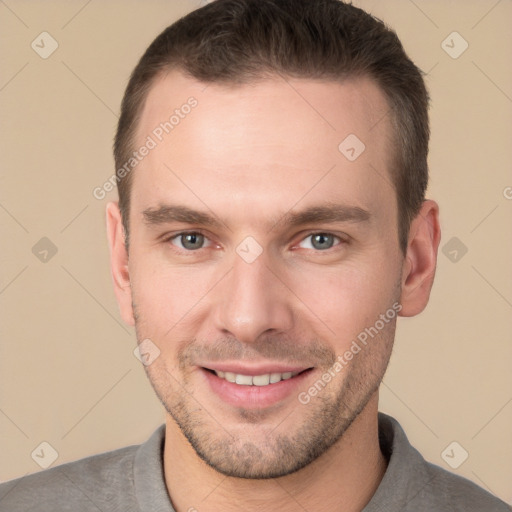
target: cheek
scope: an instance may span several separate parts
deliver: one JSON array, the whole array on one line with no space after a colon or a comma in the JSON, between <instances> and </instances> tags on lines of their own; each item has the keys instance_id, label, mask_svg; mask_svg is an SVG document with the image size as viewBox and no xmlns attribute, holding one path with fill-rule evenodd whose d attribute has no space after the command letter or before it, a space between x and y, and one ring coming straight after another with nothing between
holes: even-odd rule
<instances>
[{"instance_id":1,"label":"cheek","mask_svg":"<svg viewBox=\"0 0 512 512\"><path fill-rule=\"evenodd\" d=\"M308 312L306 317L323 327L322 332L326 332L326 336L332 339L337 351L345 349L357 335L367 327L373 325L380 315L386 312L399 297L396 284L400 280L395 268L385 268L385 261L373 260L371 264L365 265L343 265L336 269L310 268L293 277L293 282L290 286L304 303Z\"/></svg>"},{"instance_id":2,"label":"cheek","mask_svg":"<svg viewBox=\"0 0 512 512\"><path fill-rule=\"evenodd\" d=\"M133 298L140 324L151 330L153 336L159 336L166 335L171 328L173 329L180 323L194 315L200 301L208 292L211 287L209 274L212 272L204 269L182 266L178 267L166 265L143 257L130 272Z\"/></svg>"}]
</instances>

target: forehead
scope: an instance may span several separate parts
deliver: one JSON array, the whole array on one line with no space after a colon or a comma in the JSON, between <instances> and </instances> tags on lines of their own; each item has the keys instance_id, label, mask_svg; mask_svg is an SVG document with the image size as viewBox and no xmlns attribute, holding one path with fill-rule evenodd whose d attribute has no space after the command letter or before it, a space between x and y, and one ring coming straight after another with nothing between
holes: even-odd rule
<instances>
[{"instance_id":1,"label":"forehead","mask_svg":"<svg viewBox=\"0 0 512 512\"><path fill-rule=\"evenodd\" d=\"M180 132L185 137L191 129L196 128L194 135L198 137L202 128L210 128L209 124L213 119L219 131L237 125L240 130L232 131L231 136L238 135L246 139L250 137L255 142L263 142L274 135L276 131L284 128L289 135L307 135L309 139L316 132L319 138L337 139L350 130L365 139L376 139L390 129L388 114L389 106L382 92L374 80L367 77L352 78L337 82L333 81L309 79L295 79L278 75L245 84L204 83L188 77L176 69L157 77L149 91L141 113L138 129L139 138L150 133L162 123L166 122L176 113L182 121L183 109L190 98L195 98L198 108L194 110L193 123L175 123L171 136L178 140ZM379 129L373 130L379 124Z\"/></svg>"},{"instance_id":2,"label":"forehead","mask_svg":"<svg viewBox=\"0 0 512 512\"><path fill-rule=\"evenodd\" d=\"M166 201L171 193L196 203L202 193L213 202L228 194L231 207L238 201L241 208L250 199L257 208L259 200L288 207L307 193L310 198L325 196L328 201L335 201L338 194L349 196L361 205L395 197L389 174L392 132L387 101L375 83L366 77L339 82L289 78L278 76L243 85L205 84L190 78L175 70L156 80L149 93L141 115L137 133L137 148L151 139L153 147L139 164L134 174L133 187L136 191L135 198L145 208Z\"/></svg>"}]
</instances>

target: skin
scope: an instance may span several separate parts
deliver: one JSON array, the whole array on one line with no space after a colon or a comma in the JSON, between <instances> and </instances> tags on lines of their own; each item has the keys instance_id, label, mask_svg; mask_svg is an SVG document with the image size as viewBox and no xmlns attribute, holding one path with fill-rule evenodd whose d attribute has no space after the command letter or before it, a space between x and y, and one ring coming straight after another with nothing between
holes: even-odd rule
<instances>
[{"instance_id":1,"label":"skin","mask_svg":"<svg viewBox=\"0 0 512 512\"><path fill-rule=\"evenodd\" d=\"M107 223L114 287L123 320L136 328L138 342L150 338L161 353L145 370L167 413L164 468L167 487L176 511L261 510L360 510L369 502L384 474L387 464L378 444L378 388L388 364L394 339L396 316L306 405L299 402L296 395L309 389L358 336L397 302L402 316L415 316L426 307L434 277L440 234L438 204L427 199L412 224L405 258L398 245L397 203L389 172L392 159L389 107L380 89L369 79L361 78L340 83L273 77L248 85L202 84L174 70L154 82L137 128L139 144L175 109L194 96L199 104L134 170L130 217L130 247L128 256L117 202L107 205ZM293 392L269 406L235 406L223 400L209 386L202 367L220 363L249 365L294 364L310 369ZM318 221L292 226L284 215L327 203L357 207L368 212L368 220ZM149 223L143 213L167 204L182 205L213 215L220 223L215 227L179 221ZM367 147L352 163L337 148L348 134L355 134ZM250 235L264 251L250 264L235 249ZM193 251L178 234L192 231L206 236ZM327 233L320 246L310 234Z\"/></svg>"}]
</instances>

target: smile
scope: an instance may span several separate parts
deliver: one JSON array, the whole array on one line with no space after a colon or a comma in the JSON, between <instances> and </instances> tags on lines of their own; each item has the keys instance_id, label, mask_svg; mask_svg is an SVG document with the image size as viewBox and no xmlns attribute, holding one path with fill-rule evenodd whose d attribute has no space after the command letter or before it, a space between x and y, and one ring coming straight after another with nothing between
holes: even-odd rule
<instances>
[{"instance_id":1,"label":"smile","mask_svg":"<svg viewBox=\"0 0 512 512\"><path fill-rule=\"evenodd\" d=\"M267 364L251 367L237 363L224 363L215 369L199 365L200 374L209 388L221 401L237 408L260 410L264 408L291 401L306 386L305 382L310 379L310 374L314 371L313 367L303 367L275 364Z\"/></svg>"},{"instance_id":2,"label":"smile","mask_svg":"<svg viewBox=\"0 0 512 512\"><path fill-rule=\"evenodd\" d=\"M219 377L231 383L248 386L265 386L289 379L299 374L300 372L267 373L266 374L250 376L248 375L238 374L231 372L215 371L215 374Z\"/></svg>"}]
</instances>

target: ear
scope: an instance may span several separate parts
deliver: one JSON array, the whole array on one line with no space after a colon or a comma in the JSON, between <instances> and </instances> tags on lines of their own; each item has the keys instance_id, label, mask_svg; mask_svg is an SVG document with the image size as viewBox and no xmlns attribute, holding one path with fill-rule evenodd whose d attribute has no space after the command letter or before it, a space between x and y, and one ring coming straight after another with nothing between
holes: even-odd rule
<instances>
[{"instance_id":1,"label":"ear","mask_svg":"<svg viewBox=\"0 0 512 512\"><path fill-rule=\"evenodd\" d=\"M436 202L429 200L425 200L418 214L411 223L407 250L402 269L402 291L400 301L402 308L399 316L415 316L424 310L428 302L434 278L437 261L437 254L441 236L439 221L439 208Z\"/></svg>"},{"instance_id":2,"label":"ear","mask_svg":"<svg viewBox=\"0 0 512 512\"><path fill-rule=\"evenodd\" d=\"M121 316L126 323L132 326L135 324L132 304L132 297L128 265L128 254L125 245L125 234L120 211L117 202L109 202L106 208L106 219L107 233L110 252L111 273L115 292Z\"/></svg>"}]
</instances>

